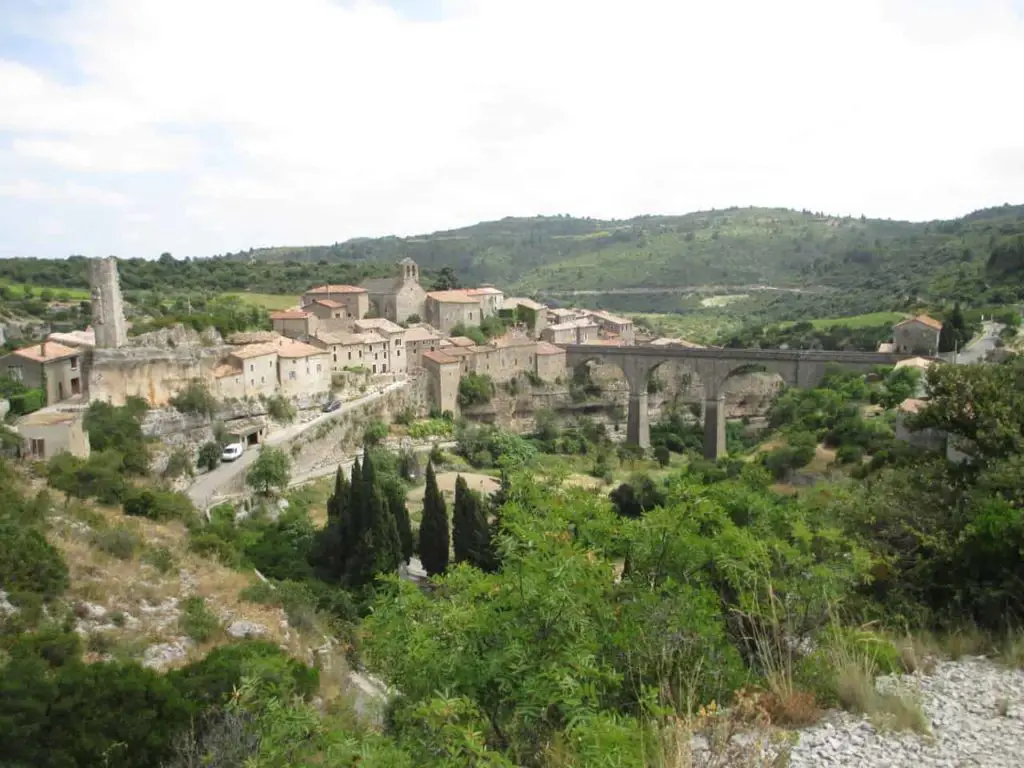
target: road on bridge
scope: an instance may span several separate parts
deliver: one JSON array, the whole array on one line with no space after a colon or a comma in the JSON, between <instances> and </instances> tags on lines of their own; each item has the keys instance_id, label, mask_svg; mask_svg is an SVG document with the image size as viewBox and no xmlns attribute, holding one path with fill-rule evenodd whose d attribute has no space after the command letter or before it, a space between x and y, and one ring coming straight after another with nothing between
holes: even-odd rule
<instances>
[{"instance_id":1,"label":"road on bridge","mask_svg":"<svg viewBox=\"0 0 1024 768\"><path fill-rule=\"evenodd\" d=\"M970 364L984 361L988 353L996 348L996 343L1005 325L992 321L983 322L983 332L981 336L973 340L957 355L956 360L957 364Z\"/></svg>"}]
</instances>

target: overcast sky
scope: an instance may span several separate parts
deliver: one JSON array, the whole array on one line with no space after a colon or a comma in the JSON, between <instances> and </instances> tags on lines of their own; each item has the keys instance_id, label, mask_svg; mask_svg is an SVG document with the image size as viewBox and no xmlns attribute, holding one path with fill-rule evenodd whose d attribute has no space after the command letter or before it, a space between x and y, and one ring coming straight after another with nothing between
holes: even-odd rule
<instances>
[{"instance_id":1,"label":"overcast sky","mask_svg":"<svg viewBox=\"0 0 1024 768\"><path fill-rule=\"evenodd\" d=\"M126 257L201 256L259 246L331 243L353 237L427 232L510 215L557 214L621 218L643 213L678 213L734 205L786 206L846 214L915 219L951 218L978 208L1024 199L1024 0L0 0L0 256L120 255Z\"/></svg>"}]
</instances>

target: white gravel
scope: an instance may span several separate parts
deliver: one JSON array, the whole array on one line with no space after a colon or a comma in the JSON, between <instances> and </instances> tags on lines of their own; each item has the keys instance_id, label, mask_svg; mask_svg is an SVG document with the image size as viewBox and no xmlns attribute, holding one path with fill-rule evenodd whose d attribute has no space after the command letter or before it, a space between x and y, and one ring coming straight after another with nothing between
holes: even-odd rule
<instances>
[{"instance_id":1,"label":"white gravel","mask_svg":"<svg viewBox=\"0 0 1024 768\"><path fill-rule=\"evenodd\" d=\"M909 732L878 731L867 719L844 713L834 713L815 726L801 731L791 756L790 768L834 767L869 768L916 766L931 768L1010 768L1024 765L1024 672L1006 667L984 658L965 658L955 662L940 662L931 675L906 675L897 679L879 679L879 690L891 690L893 685L918 697L931 725L931 734L925 735Z\"/></svg>"}]
</instances>

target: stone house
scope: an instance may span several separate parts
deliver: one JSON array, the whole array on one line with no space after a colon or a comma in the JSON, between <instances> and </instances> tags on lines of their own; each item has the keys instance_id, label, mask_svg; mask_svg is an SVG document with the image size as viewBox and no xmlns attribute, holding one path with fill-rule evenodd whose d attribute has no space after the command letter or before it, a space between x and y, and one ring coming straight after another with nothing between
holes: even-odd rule
<instances>
[{"instance_id":1,"label":"stone house","mask_svg":"<svg viewBox=\"0 0 1024 768\"><path fill-rule=\"evenodd\" d=\"M90 454L89 440L83 424L84 412L76 410L61 410L49 408L29 414L21 418L15 426L15 430L22 440L21 456L38 460L48 460L61 453L67 453L83 459L88 458Z\"/></svg>"},{"instance_id":2,"label":"stone house","mask_svg":"<svg viewBox=\"0 0 1024 768\"><path fill-rule=\"evenodd\" d=\"M231 351L227 362L217 367L213 373L222 397L227 398L233 397L237 399L267 397L276 394L279 388L278 364L279 365L278 345L275 341L241 346Z\"/></svg>"},{"instance_id":3,"label":"stone house","mask_svg":"<svg viewBox=\"0 0 1024 768\"><path fill-rule=\"evenodd\" d=\"M566 375L566 355L565 350L542 340L536 344L536 374L543 382L552 383Z\"/></svg>"},{"instance_id":4,"label":"stone house","mask_svg":"<svg viewBox=\"0 0 1024 768\"><path fill-rule=\"evenodd\" d=\"M498 315L504 303L504 296L503 292L492 285L481 285L480 287L466 290L467 295L478 299L480 306L481 319Z\"/></svg>"},{"instance_id":5,"label":"stone house","mask_svg":"<svg viewBox=\"0 0 1024 768\"><path fill-rule=\"evenodd\" d=\"M355 328L362 333L372 333L384 339L384 355L381 361L381 373L390 373L395 374L407 372L407 354L405 348L405 337L407 330L391 321L384 318L368 318L355 322Z\"/></svg>"},{"instance_id":6,"label":"stone house","mask_svg":"<svg viewBox=\"0 0 1024 768\"><path fill-rule=\"evenodd\" d=\"M348 332L338 332L318 331L316 335L310 338L310 343L328 352L330 356L332 371L341 371L347 368L360 367L364 366L364 350L368 351L371 341L370 336L376 338L376 334L359 334Z\"/></svg>"},{"instance_id":7,"label":"stone house","mask_svg":"<svg viewBox=\"0 0 1024 768\"><path fill-rule=\"evenodd\" d=\"M635 328L632 320L600 310L595 310L587 313L592 320L596 322L603 333L619 337L628 345L633 345L635 341Z\"/></svg>"},{"instance_id":8,"label":"stone house","mask_svg":"<svg viewBox=\"0 0 1024 768\"><path fill-rule=\"evenodd\" d=\"M443 333L448 333L455 327L459 325L468 326L478 326L482 320L480 302L476 297L471 296L464 290L451 290L430 292L426 294L425 310L426 314L425 320Z\"/></svg>"},{"instance_id":9,"label":"stone house","mask_svg":"<svg viewBox=\"0 0 1024 768\"><path fill-rule=\"evenodd\" d=\"M922 449L945 455L948 461L959 464L967 460L969 456L961 451L954 436L944 431L936 429L926 429L914 430L909 428L906 422L910 416L916 414L927 405L927 400L919 398L908 398L899 405L895 429L895 438Z\"/></svg>"},{"instance_id":10,"label":"stone house","mask_svg":"<svg viewBox=\"0 0 1024 768\"><path fill-rule=\"evenodd\" d=\"M314 335L319 327L319 318L310 311L292 309L273 312L269 315L274 331L286 337L295 339Z\"/></svg>"},{"instance_id":11,"label":"stone house","mask_svg":"<svg viewBox=\"0 0 1024 768\"><path fill-rule=\"evenodd\" d=\"M505 299L500 310L500 315L517 324L524 326L529 334L535 338L539 338L542 332L548 325L548 312L545 306L531 299L522 297L511 297Z\"/></svg>"},{"instance_id":12,"label":"stone house","mask_svg":"<svg viewBox=\"0 0 1024 768\"><path fill-rule=\"evenodd\" d=\"M426 310L426 293L420 284L419 266L411 259L405 257L397 266L397 272L395 277L366 280L362 285L367 291L369 304L376 316L397 322L404 322L413 316L418 316L421 320L425 318Z\"/></svg>"},{"instance_id":13,"label":"stone house","mask_svg":"<svg viewBox=\"0 0 1024 768\"><path fill-rule=\"evenodd\" d=\"M894 344L897 352L907 354L938 355L939 337L943 325L940 321L923 314L916 317L905 320L895 325L893 329Z\"/></svg>"},{"instance_id":14,"label":"stone house","mask_svg":"<svg viewBox=\"0 0 1024 768\"><path fill-rule=\"evenodd\" d=\"M428 392L430 400L439 411L443 412L448 411L453 413L457 412L460 374L460 361L439 350L437 351L426 351L422 353L422 363L428 374Z\"/></svg>"},{"instance_id":15,"label":"stone house","mask_svg":"<svg viewBox=\"0 0 1024 768\"><path fill-rule=\"evenodd\" d=\"M367 290L363 287L341 284L331 285L327 284L310 289L303 294L301 304L303 308L312 311L322 319L360 319L366 316L369 310L369 298Z\"/></svg>"},{"instance_id":16,"label":"stone house","mask_svg":"<svg viewBox=\"0 0 1024 768\"><path fill-rule=\"evenodd\" d=\"M64 332L53 332L47 337L48 341L52 341L65 346L75 348L86 350L95 348L96 344L95 333L91 327L84 330L75 330Z\"/></svg>"},{"instance_id":17,"label":"stone house","mask_svg":"<svg viewBox=\"0 0 1024 768\"><path fill-rule=\"evenodd\" d=\"M421 356L424 351L437 351L442 338L427 326L415 326L406 330L405 336L406 358L407 369L418 368L422 366Z\"/></svg>"},{"instance_id":18,"label":"stone house","mask_svg":"<svg viewBox=\"0 0 1024 768\"><path fill-rule=\"evenodd\" d=\"M301 342L284 339L277 344L279 388L280 394L289 397L318 394L331 391L331 367L330 356L326 350Z\"/></svg>"},{"instance_id":19,"label":"stone house","mask_svg":"<svg viewBox=\"0 0 1024 768\"><path fill-rule=\"evenodd\" d=\"M591 319L583 318L549 326L542 331L540 335L542 340L555 344L583 344L590 343L598 338L599 325Z\"/></svg>"},{"instance_id":20,"label":"stone house","mask_svg":"<svg viewBox=\"0 0 1024 768\"><path fill-rule=\"evenodd\" d=\"M86 378L83 372L85 357L84 350L49 341L16 350L0 359L0 376L7 376L22 383L29 388L44 389L47 406L84 395Z\"/></svg>"}]
</instances>

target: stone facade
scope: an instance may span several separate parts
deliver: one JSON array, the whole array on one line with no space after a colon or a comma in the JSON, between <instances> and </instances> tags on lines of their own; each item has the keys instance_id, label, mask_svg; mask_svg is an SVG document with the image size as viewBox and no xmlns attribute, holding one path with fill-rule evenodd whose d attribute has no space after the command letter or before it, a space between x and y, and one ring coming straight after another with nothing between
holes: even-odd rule
<instances>
[{"instance_id":1,"label":"stone facade","mask_svg":"<svg viewBox=\"0 0 1024 768\"><path fill-rule=\"evenodd\" d=\"M448 333L455 327L459 325L468 326L478 326L482 320L480 302L477 298L469 295L467 291L461 290L429 292L426 296L426 302L425 306L426 314L425 320L443 333Z\"/></svg>"},{"instance_id":2,"label":"stone facade","mask_svg":"<svg viewBox=\"0 0 1024 768\"><path fill-rule=\"evenodd\" d=\"M504 300L500 312L501 316L525 328L528 333L535 338L540 338L542 332L548 325L548 312L545 306L528 298L518 297L509 297Z\"/></svg>"},{"instance_id":3,"label":"stone facade","mask_svg":"<svg viewBox=\"0 0 1024 768\"><path fill-rule=\"evenodd\" d=\"M372 333L384 339L383 357L380 361L380 373L403 374L407 371L408 354L405 348L405 339L406 329L384 318L366 319L355 322L355 328L362 333Z\"/></svg>"},{"instance_id":4,"label":"stone facade","mask_svg":"<svg viewBox=\"0 0 1024 768\"><path fill-rule=\"evenodd\" d=\"M270 313L270 318L274 331L284 336L295 339L315 335L320 327L320 319L310 311L302 310L284 310Z\"/></svg>"},{"instance_id":5,"label":"stone facade","mask_svg":"<svg viewBox=\"0 0 1024 768\"><path fill-rule=\"evenodd\" d=\"M419 267L413 260L405 258L397 266L397 273L394 277L369 280L364 282L362 287L366 289L370 306L376 316L397 322L404 322L414 315L424 319L426 311L426 294L420 283Z\"/></svg>"},{"instance_id":6,"label":"stone facade","mask_svg":"<svg viewBox=\"0 0 1024 768\"><path fill-rule=\"evenodd\" d=\"M342 284L336 285L327 284L312 288L305 292L301 298L301 304L302 308L312 312L321 319L361 319L367 315L369 308L369 299L367 289L360 287Z\"/></svg>"},{"instance_id":7,"label":"stone facade","mask_svg":"<svg viewBox=\"0 0 1024 768\"><path fill-rule=\"evenodd\" d=\"M88 437L83 425L83 412L46 409L28 415L19 420L15 428L22 440L21 454L39 460L48 460L61 453L67 453L80 458L89 458L90 448Z\"/></svg>"},{"instance_id":8,"label":"stone facade","mask_svg":"<svg viewBox=\"0 0 1024 768\"><path fill-rule=\"evenodd\" d=\"M939 337L942 327L942 322L925 315L920 315L895 325L893 331L895 351L904 354L919 354L934 355L938 354Z\"/></svg>"},{"instance_id":9,"label":"stone facade","mask_svg":"<svg viewBox=\"0 0 1024 768\"><path fill-rule=\"evenodd\" d=\"M460 375L460 361L441 351L436 352L423 352L422 357L423 365L428 374L428 390L430 400L439 411L455 413L458 407L458 395Z\"/></svg>"},{"instance_id":10,"label":"stone facade","mask_svg":"<svg viewBox=\"0 0 1024 768\"><path fill-rule=\"evenodd\" d=\"M556 344L586 344L598 338L600 326L588 318L582 318L546 327L540 334L540 338L548 342Z\"/></svg>"},{"instance_id":11,"label":"stone facade","mask_svg":"<svg viewBox=\"0 0 1024 768\"><path fill-rule=\"evenodd\" d=\"M493 316L497 316L502 308L504 301L504 295L502 291L491 285L483 285L478 288L465 290L468 296L478 299L480 308L481 319Z\"/></svg>"},{"instance_id":12,"label":"stone facade","mask_svg":"<svg viewBox=\"0 0 1024 768\"><path fill-rule=\"evenodd\" d=\"M442 337L428 327L420 326L415 326L408 329L405 334L406 362L408 370L422 367L422 353L428 351L437 351Z\"/></svg>"},{"instance_id":13,"label":"stone facade","mask_svg":"<svg viewBox=\"0 0 1024 768\"><path fill-rule=\"evenodd\" d=\"M89 260L89 278L92 291L91 303L92 325L95 332L96 346L102 348L118 348L127 344L127 324L125 320L116 259L110 258Z\"/></svg>"},{"instance_id":14,"label":"stone facade","mask_svg":"<svg viewBox=\"0 0 1024 768\"><path fill-rule=\"evenodd\" d=\"M85 395L87 390L86 365L86 351L45 340L39 344L26 347L0 358L0 374L21 382L30 388L43 389L46 397L46 403L50 405Z\"/></svg>"},{"instance_id":15,"label":"stone facade","mask_svg":"<svg viewBox=\"0 0 1024 768\"><path fill-rule=\"evenodd\" d=\"M293 341L289 343L280 343L277 350L278 362L278 377L279 393L284 396L291 397L329 392L331 387L331 365L329 353L313 345Z\"/></svg>"}]
</instances>

